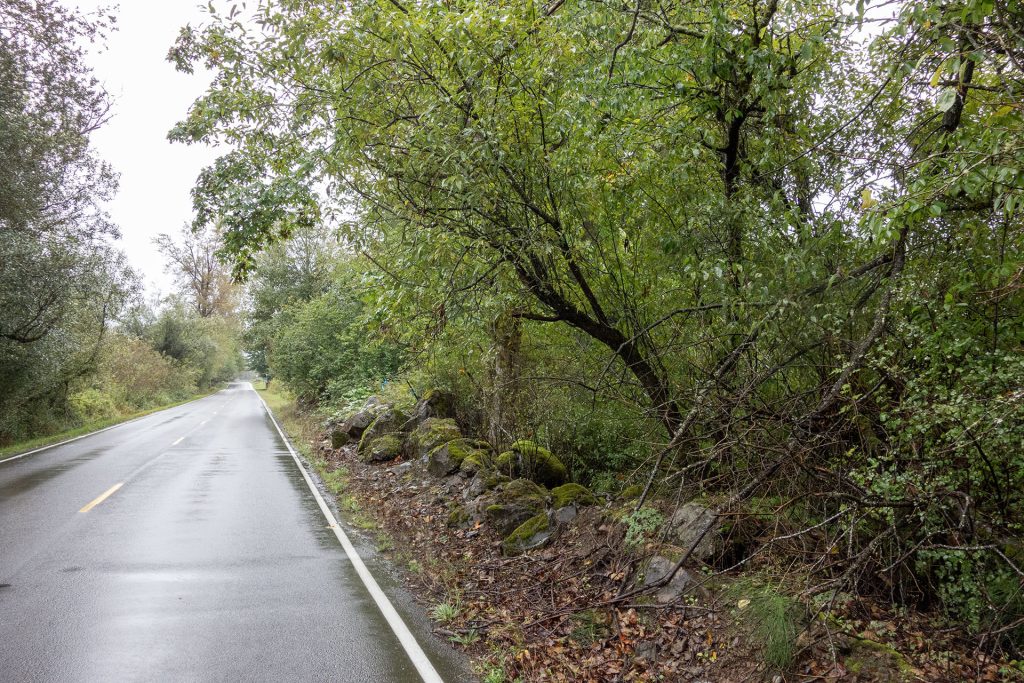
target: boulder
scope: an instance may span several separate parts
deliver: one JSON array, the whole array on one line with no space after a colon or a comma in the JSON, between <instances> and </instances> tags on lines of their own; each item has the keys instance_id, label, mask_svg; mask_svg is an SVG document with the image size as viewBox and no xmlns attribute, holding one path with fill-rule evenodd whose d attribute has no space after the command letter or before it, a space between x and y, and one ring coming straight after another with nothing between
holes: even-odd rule
<instances>
[{"instance_id":1,"label":"boulder","mask_svg":"<svg viewBox=\"0 0 1024 683\"><path fill-rule=\"evenodd\" d=\"M458 472L464 460L469 457L478 453L479 442L459 438L445 443L433 449L428 456L427 467L429 473L437 477L443 477Z\"/></svg>"},{"instance_id":2,"label":"boulder","mask_svg":"<svg viewBox=\"0 0 1024 683\"><path fill-rule=\"evenodd\" d=\"M565 483L568 477L566 468L562 462L548 450L526 440L519 440L512 444L510 450L499 455L495 464L498 471L512 477L524 477L548 487L556 487Z\"/></svg>"},{"instance_id":3,"label":"boulder","mask_svg":"<svg viewBox=\"0 0 1024 683\"><path fill-rule=\"evenodd\" d=\"M456 505L450 512L447 522L447 526L454 528L466 528L472 525L472 516L462 505Z\"/></svg>"},{"instance_id":4,"label":"boulder","mask_svg":"<svg viewBox=\"0 0 1024 683\"><path fill-rule=\"evenodd\" d=\"M550 523L546 513L539 513L525 521L506 536L502 543L502 552L507 556L515 555L544 545L551 537L553 533L550 527Z\"/></svg>"},{"instance_id":5,"label":"boulder","mask_svg":"<svg viewBox=\"0 0 1024 683\"><path fill-rule=\"evenodd\" d=\"M551 490L552 500L552 506L557 509L572 505L580 506L593 505L597 504L597 499L591 491L582 485L575 483L569 483L556 487Z\"/></svg>"},{"instance_id":6,"label":"boulder","mask_svg":"<svg viewBox=\"0 0 1024 683\"><path fill-rule=\"evenodd\" d=\"M509 483L510 479L490 470L483 470L471 477L468 484L463 491L463 498L466 500L471 500L479 497L488 491L492 490L502 484ZM469 456L463 462L460 472L464 474L466 462L473 456Z\"/></svg>"},{"instance_id":7,"label":"boulder","mask_svg":"<svg viewBox=\"0 0 1024 683\"><path fill-rule=\"evenodd\" d=\"M685 504L677 509L670 519L669 524L676 541L686 551L697 541L707 524L715 524L716 513L712 510L699 504L691 502ZM721 551L723 540L717 528L713 528L702 538L693 552L692 557L705 562Z\"/></svg>"},{"instance_id":8,"label":"boulder","mask_svg":"<svg viewBox=\"0 0 1024 683\"><path fill-rule=\"evenodd\" d=\"M387 434L395 434L402 431L408 418L404 413L393 407L384 406L381 411L364 430L361 435L358 449L360 454L378 437Z\"/></svg>"},{"instance_id":9,"label":"boulder","mask_svg":"<svg viewBox=\"0 0 1024 683\"><path fill-rule=\"evenodd\" d=\"M661 604L665 604L673 602L695 589L698 584L692 575L681 567L666 585L660 587L654 595L656 601ZM655 555L648 560L642 570L642 587L646 588L652 586L661 580L672 571L676 563L663 556Z\"/></svg>"},{"instance_id":10,"label":"boulder","mask_svg":"<svg viewBox=\"0 0 1024 683\"><path fill-rule=\"evenodd\" d=\"M535 483L525 479L515 479L501 486L490 493L481 500L485 519L503 535L507 535L529 519L545 511L548 497L546 491Z\"/></svg>"},{"instance_id":11,"label":"boulder","mask_svg":"<svg viewBox=\"0 0 1024 683\"><path fill-rule=\"evenodd\" d=\"M410 457L426 459L433 450L452 441L463 438L461 432L454 420L447 418L428 418L417 426L409 435L406 442L406 450Z\"/></svg>"},{"instance_id":12,"label":"boulder","mask_svg":"<svg viewBox=\"0 0 1024 683\"><path fill-rule=\"evenodd\" d=\"M330 432L332 447L336 449L341 447L352 441L359 441L366 429L370 426L380 413L384 412L388 408L376 397L370 397L364 404L362 408L331 427Z\"/></svg>"},{"instance_id":13,"label":"boulder","mask_svg":"<svg viewBox=\"0 0 1024 683\"><path fill-rule=\"evenodd\" d=\"M430 418L452 418L456 415L454 410L455 402L454 395L446 391L433 389L428 391L418 400L413 409L411 419L413 424L417 425Z\"/></svg>"},{"instance_id":14,"label":"boulder","mask_svg":"<svg viewBox=\"0 0 1024 683\"><path fill-rule=\"evenodd\" d=\"M482 448L473 453L467 455L460 465L460 473L467 478L479 475L494 469L494 464L492 454L488 446L487 450Z\"/></svg>"},{"instance_id":15,"label":"boulder","mask_svg":"<svg viewBox=\"0 0 1024 683\"><path fill-rule=\"evenodd\" d=\"M403 435L394 433L379 436L373 439L366 447L361 450L360 455L364 462L373 463L389 461L397 458L402 454L403 440Z\"/></svg>"}]
</instances>

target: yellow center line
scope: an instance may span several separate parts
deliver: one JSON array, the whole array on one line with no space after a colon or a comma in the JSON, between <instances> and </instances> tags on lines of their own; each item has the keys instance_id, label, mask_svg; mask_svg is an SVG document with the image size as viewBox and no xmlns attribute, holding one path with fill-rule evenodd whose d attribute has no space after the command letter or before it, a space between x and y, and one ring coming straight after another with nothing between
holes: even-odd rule
<instances>
[{"instance_id":1,"label":"yellow center line","mask_svg":"<svg viewBox=\"0 0 1024 683\"><path fill-rule=\"evenodd\" d=\"M101 503L123 486L124 482L119 482L110 488L95 499L82 508L79 512L84 513L88 512L93 508Z\"/></svg>"}]
</instances>

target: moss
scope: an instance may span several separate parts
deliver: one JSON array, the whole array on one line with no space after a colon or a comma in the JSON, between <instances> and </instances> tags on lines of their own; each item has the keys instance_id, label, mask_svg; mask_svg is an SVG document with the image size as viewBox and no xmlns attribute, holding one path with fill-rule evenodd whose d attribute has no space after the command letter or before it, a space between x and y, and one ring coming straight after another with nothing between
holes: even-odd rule
<instances>
[{"instance_id":1,"label":"moss","mask_svg":"<svg viewBox=\"0 0 1024 683\"><path fill-rule=\"evenodd\" d=\"M437 447L461 438L462 434L454 420L447 418L428 418L418 425L409 436L409 443L411 452L416 455L422 457L426 456Z\"/></svg>"},{"instance_id":2,"label":"moss","mask_svg":"<svg viewBox=\"0 0 1024 683\"><path fill-rule=\"evenodd\" d=\"M540 513L528 519L509 534L502 542L502 550L507 555L516 554L526 549L536 542L536 536L549 530L549 521L546 514Z\"/></svg>"},{"instance_id":3,"label":"moss","mask_svg":"<svg viewBox=\"0 0 1024 683\"><path fill-rule=\"evenodd\" d=\"M394 459L400 455L402 451L403 440L400 434L386 434L386 435L375 437L361 453L362 459L366 462L381 462Z\"/></svg>"},{"instance_id":4,"label":"moss","mask_svg":"<svg viewBox=\"0 0 1024 683\"><path fill-rule=\"evenodd\" d=\"M566 468L562 462L548 450L530 441L520 440L512 444L510 450L500 455L495 464L499 472L515 477L526 477L546 486L558 486L565 483L568 477Z\"/></svg>"},{"instance_id":5,"label":"moss","mask_svg":"<svg viewBox=\"0 0 1024 683\"><path fill-rule=\"evenodd\" d=\"M494 466L493 459L490 452L485 450L477 450L467 455L461 462L460 469L463 473L470 476L482 471L491 470Z\"/></svg>"},{"instance_id":6,"label":"moss","mask_svg":"<svg viewBox=\"0 0 1024 683\"><path fill-rule=\"evenodd\" d=\"M643 487L638 484L634 484L623 489L618 496L620 500L634 500L639 498L643 492Z\"/></svg>"},{"instance_id":7,"label":"moss","mask_svg":"<svg viewBox=\"0 0 1024 683\"><path fill-rule=\"evenodd\" d=\"M452 527L461 527L471 520L471 516L467 510L461 505L458 505L452 509L448 517L447 526Z\"/></svg>"},{"instance_id":8,"label":"moss","mask_svg":"<svg viewBox=\"0 0 1024 683\"><path fill-rule=\"evenodd\" d=\"M582 485L575 483L569 483L552 489L551 493L553 501L553 507L557 509L573 504L581 506L597 504L597 500L591 491Z\"/></svg>"},{"instance_id":9,"label":"moss","mask_svg":"<svg viewBox=\"0 0 1024 683\"><path fill-rule=\"evenodd\" d=\"M845 659L844 664L852 673L869 675L873 678L883 678L894 681L908 681L912 679L913 668L907 658L890 645L872 640L857 637L852 643L853 647L850 655Z\"/></svg>"}]
</instances>

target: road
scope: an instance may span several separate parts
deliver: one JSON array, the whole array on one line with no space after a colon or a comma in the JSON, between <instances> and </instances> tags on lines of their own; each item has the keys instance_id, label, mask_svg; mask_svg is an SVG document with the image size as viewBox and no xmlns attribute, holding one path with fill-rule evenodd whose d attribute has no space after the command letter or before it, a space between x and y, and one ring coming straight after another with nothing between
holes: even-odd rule
<instances>
[{"instance_id":1,"label":"road","mask_svg":"<svg viewBox=\"0 0 1024 683\"><path fill-rule=\"evenodd\" d=\"M248 383L236 383L223 392L70 443L0 465L0 681L371 681L401 682L422 680L406 651L363 584L259 398ZM440 645L410 621L411 630L447 681L461 677Z\"/></svg>"}]
</instances>

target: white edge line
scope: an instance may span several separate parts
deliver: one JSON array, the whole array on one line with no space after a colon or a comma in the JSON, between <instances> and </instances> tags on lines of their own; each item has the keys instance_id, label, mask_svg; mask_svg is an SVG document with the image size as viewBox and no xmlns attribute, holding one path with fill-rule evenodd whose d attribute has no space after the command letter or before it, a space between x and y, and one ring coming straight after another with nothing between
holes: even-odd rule
<instances>
[{"instance_id":1,"label":"white edge line","mask_svg":"<svg viewBox=\"0 0 1024 683\"><path fill-rule=\"evenodd\" d=\"M390 627L398 638L405 651L425 683L444 683L442 679L407 626L364 563L353 545L322 497L266 402L256 393L299 469L307 485L313 494L321 510L349 558L356 571Z\"/></svg>"},{"instance_id":2,"label":"white edge line","mask_svg":"<svg viewBox=\"0 0 1024 683\"><path fill-rule=\"evenodd\" d=\"M0 459L0 465L47 450L71 443L119 427L124 426L160 413L169 410L195 402L216 394L224 390L219 390L218 392L197 398L190 401L142 415L122 422L57 443L47 445L30 451L6 458Z\"/></svg>"}]
</instances>

